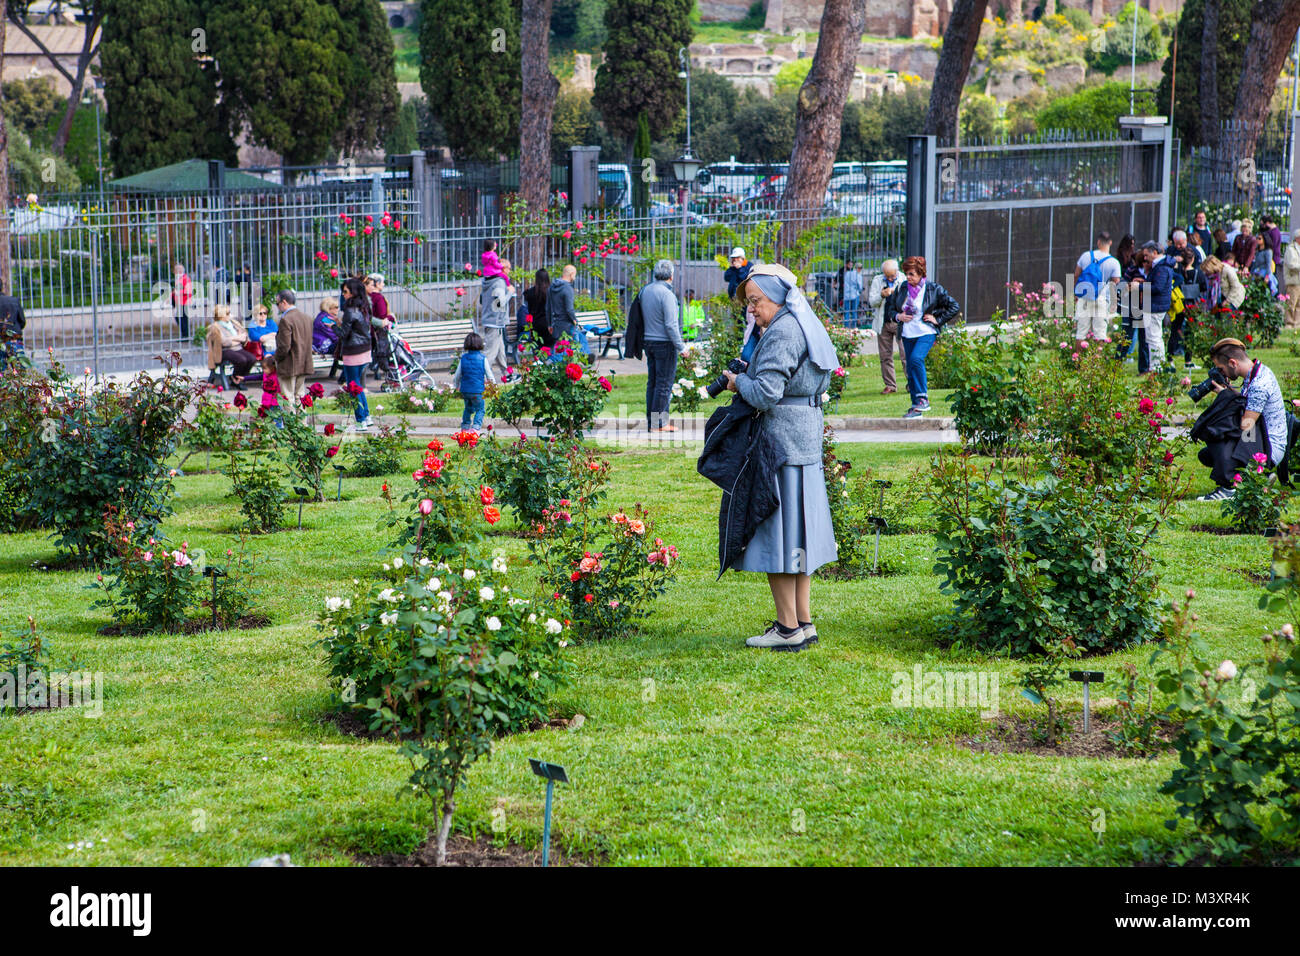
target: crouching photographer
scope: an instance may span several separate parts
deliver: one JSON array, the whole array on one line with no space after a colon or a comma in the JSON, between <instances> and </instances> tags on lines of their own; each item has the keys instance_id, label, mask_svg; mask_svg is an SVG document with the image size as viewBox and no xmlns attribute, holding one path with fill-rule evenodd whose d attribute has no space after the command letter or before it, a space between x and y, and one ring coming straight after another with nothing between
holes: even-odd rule
<instances>
[{"instance_id":1,"label":"crouching photographer","mask_svg":"<svg viewBox=\"0 0 1300 956\"><path fill-rule=\"evenodd\" d=\"M1213 368L1205 382L1193 387L1189 395L1196 402L1213 390L1215 400L1198 418L1188 437L1206 445L1198 454L1200 462L1209 468L1217 489L1196 500L1219 501L1232 498L1235 492L1232 475L1252 460L1255 454L1263 452L1274 467L1282 466L1286 457L1295 419L1286 413L1281 389L1275 374L1261 361L1250 359L1242 342L1231 337L1217 341L1210 352ZM1244 379L1239 392L1229 384L1238 379ZM1281 479L1286 480L1285 467L1279 469Z\"/></svg>"}]
</instances>

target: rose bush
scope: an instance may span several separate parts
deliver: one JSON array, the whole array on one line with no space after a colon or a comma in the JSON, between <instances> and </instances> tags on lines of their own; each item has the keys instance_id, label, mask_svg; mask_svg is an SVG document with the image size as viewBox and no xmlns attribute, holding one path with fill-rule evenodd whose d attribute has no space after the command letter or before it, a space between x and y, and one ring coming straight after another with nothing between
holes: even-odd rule
<instances>
[{"instance_id":1,"label":"rose bush","mask_svg":"<svg viewBox=\"0 0 1300 956\"><path fill-rule=\"evenodd\" d=\"M518 381L502 390L488 401L488 414L517 426L524 417L531 417L534 427L547 430L563 438L581 437L602 410L612 386L604 377L593 374L588 356L576 354L568 343L557 343L555 352L546 347L522 349L516 371L520 376Z\"/></svg>"}]
</instances>

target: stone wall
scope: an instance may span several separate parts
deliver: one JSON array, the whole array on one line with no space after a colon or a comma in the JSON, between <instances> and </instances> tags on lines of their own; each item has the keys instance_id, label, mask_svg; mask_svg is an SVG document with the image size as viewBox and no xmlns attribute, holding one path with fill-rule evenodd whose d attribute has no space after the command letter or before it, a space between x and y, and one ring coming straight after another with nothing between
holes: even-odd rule
<instances>
[{"instance_id":1,"label":"stone wall","mask_svg":"<svg viewBox=\"0 0 1300 956\"><path fill-rule=\"evenodd\" d=\"M895 38L941 36L952 8L952 0L867 0L866 31L868 35ZM799 31L818 32L825 0L768 0L765 29L774 33L792 34Z\"/></svg>"},{"instance_id":2,"label":"stone wall","mask_svg":"<svg viewBox=\"0 0 1300 956\"><path fill-rule=\"evenodd\" d=\"M737 22L745 19L753 0L700 0L699 4L702 22Z\"/></svg>"}]
</instances>

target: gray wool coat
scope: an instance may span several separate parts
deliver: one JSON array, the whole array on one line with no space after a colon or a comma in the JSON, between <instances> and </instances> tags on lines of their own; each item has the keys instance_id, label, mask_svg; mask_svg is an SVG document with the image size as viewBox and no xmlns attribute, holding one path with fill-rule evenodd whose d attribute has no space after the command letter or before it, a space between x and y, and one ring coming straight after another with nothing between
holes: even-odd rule
<instances>
[{"instance_id":1,"label":"gray wool coat","mask_svg":"<svg viewBox=\"0 0 1300 956\"><path fill-rule=\"evenodd\" d=\"M765 413L764 425L788 466L820 463L822 456L823 409L807 405L777 405L783 397L822 395L829 387L830 373L819 371L809 360L807 342L797 319L783 307L763 333L751 358L748 369L736 379L736 391L753 407Z\"/></svg>"}]
</instances>

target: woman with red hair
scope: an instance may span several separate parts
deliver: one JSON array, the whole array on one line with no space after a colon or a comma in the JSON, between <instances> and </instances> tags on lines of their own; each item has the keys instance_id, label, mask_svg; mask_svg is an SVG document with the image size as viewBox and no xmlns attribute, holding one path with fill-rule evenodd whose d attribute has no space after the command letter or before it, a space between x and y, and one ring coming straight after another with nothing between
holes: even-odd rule
<instances>
[{"instance_id":1,"label":"woman with red hair","mask_svg":"<svg viewBox=\"0 0 1300 956\"><path fill-rule=\"evenodd\" d=\"M926 260L919 256L910 256L901 263L901 270L908 281L899 285L885 303L885 323L892 323L903 344L907 385L912 404L903 417L907 419L917 418L930 409L925 360L941 328L960 314L960 306L939 284L926 278Z\"/></svg>"}]
</instances>

